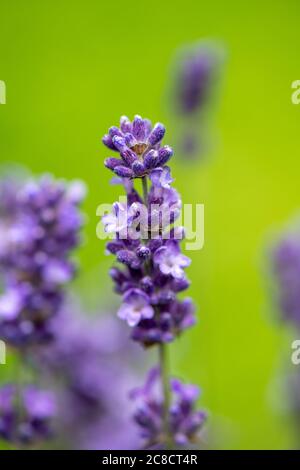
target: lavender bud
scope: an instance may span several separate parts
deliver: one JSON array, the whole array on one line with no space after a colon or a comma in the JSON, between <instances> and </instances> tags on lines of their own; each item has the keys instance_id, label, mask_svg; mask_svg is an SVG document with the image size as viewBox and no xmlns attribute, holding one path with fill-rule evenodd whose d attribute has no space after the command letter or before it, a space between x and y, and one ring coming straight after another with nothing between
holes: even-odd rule
<instances>
[{"instance_id":1,"label":"lavender bud","mask_svg":"<svg viewBox=\"0 0 300 470\"><path fill-rule=\"evenodd\" d=\"M137 249L136 253L138 257L144 260L148 259L150 255L150 249L145 246L141 246Z\"/></svg>"},{"instance_id":2,"label":"lavender bud","mask_svg":"<svg viewBox=\"0 0 300 470\"><path fill-rule=\"evenodd\" d=\"M125 140L128 147L133 147L136 143L136 141L134 137L131 133L126 133L125 136Z\"/></svg>"},{"instance_id":3,"label":"lavender bud","mask_svg":"<svg viewBox=\"0 0 300 470\"><path fill-rule=\"evenodd\" d=\"M146 292L148 294L152 294L154 289L154 286L152 280L150 276L146 276L141 279L141 286L142 290Z\"/></svg>"},{"instance_id":4,"label":"lavender bud","mask_svg":"<svg viewBox=\"0 0 300 470\"><path fill-rule=\"evenodd\" d=\"M138 160L137 160L133 162L132 167L133 173L134 171L135 176L142 176L145 172L145 166Z\"/></svg>"},{"instance_id":5,"label":"lavender bud","mask_svg":"<svg viewBox=\"0 0 300 470\"><path fill-rule=\"evenodd\" d=\"M122 150L126 149L126 143L124 138L119 136L120 135L114 135L112 139L113 143L119 152L120 151L124 151Z\"/></svg>"},{"instance_id":6,"label":"lavender bud","mask_svg":"<svg viewBox=\"0 0 300 470\"><path fill-rule=\"evenodd\" d=\"M126 116L122 116L120 119L120 126L121 130L124 134L132 131L132 125L128 117Z\"/></svg>"},{"instance_id":7,"label":"lavender bud","mask_svg":"<svg viewBox=\"0 0 300 470\"><path fill-rule=\"evenodd\" d=\"M134 269L136 269L140 266L140 262L135 254L129 250L127 250L123 249L123 250L118 251L117 256L117 260L122 263Z\"/></svg>"},{"instance_id":8,"label":"lavender bud","mask_svg":"<svg viewBox=\"0 0 300 470\"><path fill-rule=\"evenodd\" d=\"M119 250L123 249L123 245L121 241L110 241L112 242L108 242L106 246L107 251L113 254L116 254Z\"/></svg>"},{"instance_id":9,"label":"lavender bud","mask_svg":"<svg viewBox=\"0 0 300 470\"><path fill-rule=\"evenodd\" d=\"M117 150L113 143L112 139L110 135L106 134L102 139L103 144L107 146L110 149L115 151Z\"/></svg>"},{"instance_id":10,"label":"lavender bud","mask_svg":"<svg viewBox=\"0 0 300 470\"><path fill-rule=\"evenodd\" d=\"M167 146L165 146L160 149L159 150L159 164L162 165L166 164L172 156L173 155L173 151L171 147Z\"/></svg>"},{"instance_id":11,"label":"lavender bud","mask_svg":"<svg viewBox=\"0 0 300 470\"><path fill-rule=\"evenodd\" d=\"M115 167L118 166L122 165L122 161L119 159L112 157L108 157L110 158L105 159L104 164L108 169L114 170Z\"/></svg>"},{"instance_id":12,"label":"lavender bud","mask_svg":"<svg viewBox=\"0 0 300 470\"><path fill-rule=\"evenodd\" d=\"M120 152L120 154L121 156L127 165L131 166L133 163L133 162L137 160L137 156L136 155L132 150L127 147Z\"/></svg>"},{"instance_id":13,"label":"lavender bud","mask_svg":"<svg viewBox=\"0 0 300 470\"><path fill-rule=\"evenodd\" d=\"M144 157L144 164L147 169L152 169L159 165L159 161L160 161L158 152L155 150L151 149Z\"/></svg>"},{"instance_id":14,"label":"lavender bud","mask_svg":"<svg viewBox=\"0 0 300 470\"><path fill-rule=\"evenodd\" d=\"M119 176L125 178L129 178L133 176L133 172L130 168L120 165L121 166L117 166L114 168L114 172Z\"/></svg>"},{"instance_id":15,"label":"lavender bud","mask_svg":"<svg viewBox=\"0 0 300 470\"><path fill-rule=\"evenodd\" d=\"M149 143L153 146L160 142L163 138L165 134L165 128L161 123L157 123L154 127L148 138Z\"/></svg>"},{"instance_id":16,"label":"lavender bud","mask_svg":"<svg viewBox=\"0 0 300 470\"><path fill-rule=\"evenodd\" d=\"M145 128L145 124L142 118L138 115L136 115L133 122L133 134L135 138L139 141L143 141L145 137L145 133L146 129Z\"/></svg>"},{"instance_id":17,"label":"lavender bud","mask_svg":"<svg viewBox=\"0 0 300 470\"><path fill-rule=\"evenodd\" d=\"M114 136L118 136L122 137L122 133L121 132L118 128L119 127L113 126L109 128L109 134L112 139L113 139Z\"/></svg>"}]
</instances>

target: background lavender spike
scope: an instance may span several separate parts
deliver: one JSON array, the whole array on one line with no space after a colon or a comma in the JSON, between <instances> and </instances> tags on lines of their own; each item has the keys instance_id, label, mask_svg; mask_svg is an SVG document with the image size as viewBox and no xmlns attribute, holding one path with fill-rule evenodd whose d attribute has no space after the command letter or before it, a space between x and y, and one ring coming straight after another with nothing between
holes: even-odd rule
<instances>
[{"instance_id":1,"label":"background lavender spike","mask_svg":"<svg viewBox=\"0 0 300 470\"><path fill-rule=\"evenodd\" d=\"M18 387L11 384L0 387L0 437L13 444L24 446L34 445L41 441L52 437L53 426L53 421L56 415L56 406L55 397L53 393L47 390L40 390L34 386Z\"/></svg>"},{"instance_id":2,"label":"background lavender spike","mask_svg":"<svg viewBox=\"0 0 300 470\"><path fill-rule=\"evenodd\" d=\"M272 267L276 288L274 292L281 316L283 321L290 323L298 329L300 329L300 230L296 230L283 235L272 251Z\"/></svg>"},{"instance_id":3,"label":"background lavender spike","mask_svg":"<svg viewBox=\"0 0 300 470\"><path fill-rule=\"evenodd\" d=\"M70 259L70 255L79 243L79 233L83 220L78 207L84 196L84 188L82 183L76 182L69 184L62 181L56 181L50 177L46 176L37 181L29 182L20 187L15 193L13 198L7 196L15 189L7 182L5 191L4 205L9 206L9 213L14 217L1 217L1 234L0 261L4 286L4 292L0 299L0 338L18 347L48 339L47 325L49 320L61 307L64 297L64 285L71 281L75 274L75 265Z\"/></svg>"},{"instance_id":4,"label":"background lavender spike","mask_svg":"<svg viewBox=\"0 0 300 470\"><path fill-rule=\"evenodd\" d=\"M182 156L194 156L203 152L207 143L208 113L211 107L215 94L216 85L220 75L221 65L224 59L222 56L224 55L219 46L211 42L200 42L195 45L183 47L176 56L171 70L168 87L170 88L168 101L168 105L177 134L179 151Z\"/></svg>"},{"instance_id":5,"label":"background lavender spike","mask_svg":"<svg viewBox=\"0 0 300 470\"><path fill-rule=\"evenodd\" d=\"M128 404L128 392L134 383L135 369L142 361L140 352L137 356L134 345L128 344L122 325L113 318L106 316L96 317L84 315L73 305L69 305L51 321L51 330L54 340L49 344L35 351L38 356L38 367L47 384L51 383L58 396L58 414L60 418L56 425L57 442L62 443L69 448L92 449L133 449L138 447L138 440L136 431L130 417L130 408Z\"/></svg>"}]
</instances>

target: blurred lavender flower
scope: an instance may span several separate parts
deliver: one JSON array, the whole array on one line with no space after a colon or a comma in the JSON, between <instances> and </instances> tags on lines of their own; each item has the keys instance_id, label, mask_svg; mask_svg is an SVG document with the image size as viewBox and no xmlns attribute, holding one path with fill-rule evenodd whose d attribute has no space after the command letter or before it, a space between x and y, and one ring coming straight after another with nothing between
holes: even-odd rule
<instances>
[{"instance_id":1,"label":"blurred lavender flower","mask_svg":"<svg viewBox=\"0 0 300 470\"><path fill-rule=\"evenodd\" d=\"M182 446L189 444L197 439L197 435L201 429L206 419L206 413L203 411L195 410L195 404L199 394L199 389L194 385L184 384L177 379L171 379L170 385L172 396L169 412L169 427L173 435L173 440L175 444ZM160 372L159 368L153 368L149 372L144 386L132 390L131 394L131 398L138 403L134 418L141 431L141 435L145 441L146 448L159 446L165 439L163 436L164 431L163 416L163 399L161 391L159 387Z\"/></svg>"},{"instance_id":2,"label":"blurred lavender flower","mask_svg":"<svg viewBox=\"0 0 300 470\"><path fill-rule=\"evenodd\" d=\"M130 419L130 409L127 402L128 391L132 386L134 375L133 367L135 352L135 348L128 345L122 326L111 317L95 318L80 314L76 308L69 306L57 315L50 323L51 331L54 338L52 342L35 351L35 355L39 354L38 359L38 365L47 382L51 382L53 387L57 389L59 418L57 434L67 447L85 449L132 449L138 447L138 440L133 424Z\"/></svg>"},{"instance_id":3,"label":"blurred lavender flower","mask_svg":"<svg viewBox=\"0 0 300 470\"><path fill-rule=\"evenodd\" d=\"M299 226L290 228L283 233L269 252L272 273L274 302L282 321L293 327L299 332L300 328L300 233ZM300 373L295 369L284 374L283 379L285 383L284 389L287 400L285 402L285 410L288 410L293 418L297 435L297 446L299 446L300 424Z\"/></svg>"},{"instance_id":4,"label":"blurred lavender flower","mask_svg":"<svg viewBox=\"0 0 300 470\"><path fill-rule=\"evenodd\" d=\"M183 57L178 73L177 82L177 102L178 112L183 114L190 115L198 112L204 105L209 96L210 89L213 70L215 63L215 59L209 50L200 47Z\"/></svg>"},{"instance_id":5,"label":"blurred lavender flower","mask_svg":"<svg viewBox=\"0 0 300 470\"><path fill-rule=\"evenodd\" d=\"M178 145L181 153L185 156L192 156L198 154L203 151L207 124L207 110L211 106L217 79L219 74L221 61L221 49L214 44L206 43L198 43L196 45L185 47L176 56L175 64L172 68L170 82L171 80L170 106L172 113L172 119L176 119L178 140Z\"/></svg>"},{"instance_id":6,"label":"blurred lavender flower","mask_svg":"<svg viewBox=\"0 0 300 470\"><path fill-rule=\"evenodd\" d=\"M294 325L296 328L300 328L300 233L294 232L284 235L272 251L272 265L277 289L275 294L278 302L283 320Z\"/></svg>"},{"instance_id":7,"label":"blurred lavender flower","mask_svg":"<svg viewBox=\"0 0 300 470\"><path fill-rule=\"evenodd\" d=\"M0 388L0 437L5 440L17 445L33 445L42 440L52 437L52 426L51 421L55 418L56 412L56 405L55 398L52 392L38 389L33 386L28 386L20 390L14 385L5 385Z\"/></svg>"},{"instance_id":8,"label":"blurred lavender flower","mask_svg":"<svg viewBox=\"0 0 300 470\"><path fill-rule=\"evenodd\" d=\"M43 177L37 182L29 182L20 187L12 197L13 188L8 184L6 187L0 227L2 241L0 247L0 262L4 283L4 293L0 298L0 338L16 346L22 346L48 338L47 324L49 319L58 311L62 304L64 296L63 287L74 277L75 271L74 263L69 258L71 251L79 244L79 233L82 223L82 217L79 211L78 207L84 196L84 188L81 182L75 182L68 185L63 182L53 180L49 177ZM7 219L6 213L14 216Z\"/></svg>"}]
</instances>

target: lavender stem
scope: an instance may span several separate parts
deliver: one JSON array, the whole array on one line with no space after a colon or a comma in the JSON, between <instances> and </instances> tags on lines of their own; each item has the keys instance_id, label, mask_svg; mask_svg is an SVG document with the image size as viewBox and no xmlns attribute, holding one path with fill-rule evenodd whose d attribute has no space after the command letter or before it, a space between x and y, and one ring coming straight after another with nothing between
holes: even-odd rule
<instances>
[{"instance_id":1,"label":"lavender stem","mask_svg":"<svg viewBox=\"0 0 300 470\"><path fill-rule=\"evenodd\" d=\"M159 359L161 375L162 384L163 400L163 425L165 436L166 449L172 449L172 435L170 431L169 421L170 399L170 382L169 378L168 365L167 348L165 344L161 343L159 346Z\"/></svg>"},{"instance_id":2,"label":"lavender stem","mask_svg":"<svg viewBox=\"0 0 300 470\"><path fill-rule=\"evenodd\" d=\"M147 205L148 201L148 193L147 178L145 175L142 179L143 195L143 197L145 205Z\"/></svg>"}]
</instances>

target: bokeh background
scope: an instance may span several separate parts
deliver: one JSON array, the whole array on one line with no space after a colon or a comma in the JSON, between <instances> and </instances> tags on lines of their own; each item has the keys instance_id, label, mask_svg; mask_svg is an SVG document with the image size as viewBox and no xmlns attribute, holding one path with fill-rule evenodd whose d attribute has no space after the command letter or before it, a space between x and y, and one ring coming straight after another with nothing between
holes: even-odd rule
<instances>
[{"instance_id":1,"label":"bokeh background","mask_svg":"<svg viewBox=\"0 0 300 470\"><path fill-rule=\"evenodd\" d=\"M1 24L0 37L1 77L7 85L7 104L0 107L0 158L2 163L16 163L27 167L35 174L50 172L59 177L84 179L90 189L84 209L88 215L85 232L85 242L79 252L82 274L74 287L91 306L101 297L104 306L116 301L107 296L112 287L106 271L113 260L104 255L104 242L96 239L96 206L103 202L114 202L118 189L108 185L110 175L103 166L103 159L110 155L101 143L101 137L110 125L117 124L120 114L131 116L138 113L155 121L170 123L164 100L171 59L177 48L202 38L215 38L225 46L227 57L214 126L216 144L204 162L187 163L179 154L173 158L173 173L185 203L205 203L205 245L203 250L189 253L193 262L188 274L193 283L189 293L197 301L199 324L172 347L172 367L174 372L200 385L203 390L202 402L210 413L210 446L218 448L289 448L293 446L292 423L278 411L278 403L285 398L277 395L273 386L282 355L290 352L290 340L283 328L274 321L268 299L264 254L265 247L273 233L300 208L299 175L299 143L300 107L291 103L291 82L299 78L300 58L299 14L300 4L296 0L204 2L171 0L146 2L96 1L5 1L1 2ZM0 375L4 376L13 364L9 363L6 367L0 366ZM165 140L172 139L171 124Z\"/></svg>"}]
</instances>

